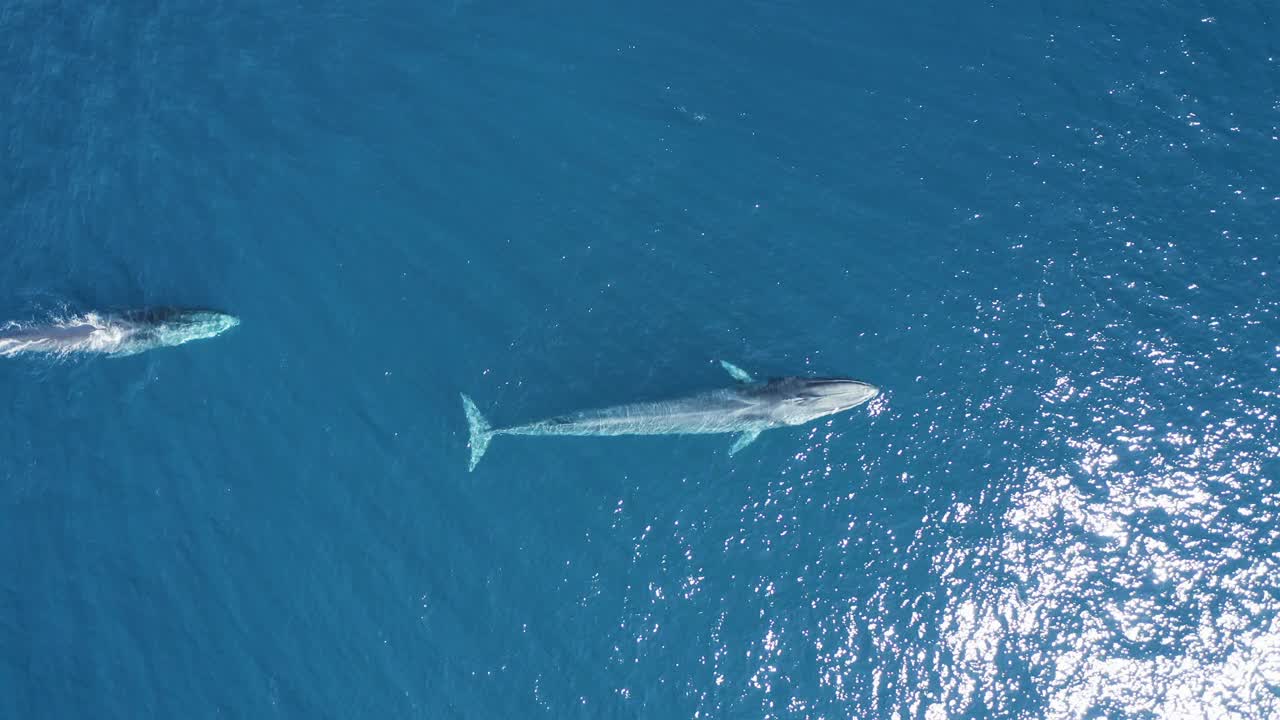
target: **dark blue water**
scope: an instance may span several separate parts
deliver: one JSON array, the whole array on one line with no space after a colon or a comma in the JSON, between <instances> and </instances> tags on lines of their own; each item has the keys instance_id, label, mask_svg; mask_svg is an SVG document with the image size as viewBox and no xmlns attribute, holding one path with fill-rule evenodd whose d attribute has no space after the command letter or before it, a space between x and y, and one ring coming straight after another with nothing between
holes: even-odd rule
<instances>
[{"instance_id":1,"label":"dark blue water","mask_svg":"<svg viewBox=\"0 0 1280 720\"><path fill-rule=\"evenodd\" d=\"M1128 3L1054 7L1019 3L484 3L18 3L0 7L0 320L34 320L56 312L156 305L218 307L244 319L225 337L122 359L4 359L0 377L0 717L13 718L1095 718L1274 717L1280 714L1280 398L1280 11L1267 3ZM497 423L723 386L719 357L761 374L849 374L885 389L871 405L810 427L772 431L731 459L731 438L498 438L475 474L468 474L463 390Z\"/></svg>"}]
</instances>

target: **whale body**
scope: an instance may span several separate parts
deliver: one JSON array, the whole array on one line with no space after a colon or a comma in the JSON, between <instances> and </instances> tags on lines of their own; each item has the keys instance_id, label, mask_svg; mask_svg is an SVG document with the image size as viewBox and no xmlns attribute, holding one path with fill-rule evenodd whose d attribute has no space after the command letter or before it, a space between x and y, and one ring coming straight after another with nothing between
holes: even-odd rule
<instances>
[{"instance_id":1,"label":"whale body","mask_svg":"<svg viewBox=\"0 0 1280 720\"><path fill-rule=\"evenodd\" d=\"M469 469L474 470L495 435L566 435L589 436L706 434L739 434L729 452L731 456L748 445L765 429L805 424L813 420L849 410L867 402L879 394L879 389L866 383L846 378L815 378L789 377L757 382L744 370L721 360L726 370L738 381L738 385L671 400L631 404L576 412L519 425L492 427L469 397L463 394L462 399L469 427L471 455Z\"/></svg>"},{"instance_id":2,"label":"whale body","mask_svg":"<svg viewBox=\"0 0 1280 720\"><path fill-rule=\"evenodd\" d=\"M215 337L237 326L240 321L234 316L215 311L159 308L112 313L89 313L37 324L10 323L0 327L0 358L34 354L65 356L80 354L97 354L112 357L128 356L156 348L177 346L188 342Z\"/></svg>"}]
</instances>

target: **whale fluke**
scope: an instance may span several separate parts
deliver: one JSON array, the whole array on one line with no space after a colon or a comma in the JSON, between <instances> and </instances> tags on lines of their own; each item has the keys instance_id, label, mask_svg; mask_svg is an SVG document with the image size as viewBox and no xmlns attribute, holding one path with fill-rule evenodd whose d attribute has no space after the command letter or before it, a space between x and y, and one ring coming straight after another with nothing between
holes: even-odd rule
<instances>
[{"instance_id":1,"label":"whale fluke","mask_svg":"<svg viewBox=\"0 0 1280 720\"><path fill-rule=\"evenodd\" d=\"M464 408L469 428L469 445L471 453L469 467L469 471L473 471L483 456L494 434L489 423L483 416L473 401L466 394L461 394Z\"/></svg>"}]
</instances>

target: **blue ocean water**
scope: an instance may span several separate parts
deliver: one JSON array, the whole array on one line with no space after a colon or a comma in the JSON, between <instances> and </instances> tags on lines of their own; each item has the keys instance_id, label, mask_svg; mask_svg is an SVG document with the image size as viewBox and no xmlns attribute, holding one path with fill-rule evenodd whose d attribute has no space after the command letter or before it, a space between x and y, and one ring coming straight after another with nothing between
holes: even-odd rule
<instances>
[{"instance_id":1,"label":"blue ocean water","mask_svg":"<svg viewBox=\"0 0 1280 720\"><path fill-rule=\"evenodd\" d=\"M1148 2L1055 7L1022 3L571 3L398 2L66 4L19 1L0 6L0 84L7 88L0 151L0 322L70 311L171 304L225 309L244 321L226 337L121 359L5 359L0 365L0 718L478 718L1266 718L1280 715L1279 291L1280 11L1264 3ZM498 423L724 385L721 357L760 374L849 374L885 389L871 405L803 429L771 431L732 459L729 438L499 438L469 475L461 391Z\"/></svg>"}]
</instances>

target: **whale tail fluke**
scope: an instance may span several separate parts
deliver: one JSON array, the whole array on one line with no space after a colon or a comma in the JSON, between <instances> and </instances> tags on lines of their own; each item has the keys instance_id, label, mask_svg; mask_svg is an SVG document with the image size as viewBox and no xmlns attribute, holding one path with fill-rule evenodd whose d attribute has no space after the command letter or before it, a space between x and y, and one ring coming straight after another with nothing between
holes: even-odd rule
<instances>
[{"instance_id":1,"label":"whale tail fluke","mask_svg":"<svg viewBox=\"0 0 1280 720\"><path fill-rule=\"evenodd\" d=\"M494 433L489 423L483 416L473 401L466 395L462 393L461 397L469 427L469 442L470 452L469 471L473 471L485 453Z\"/></svg>"}]
</instances>

